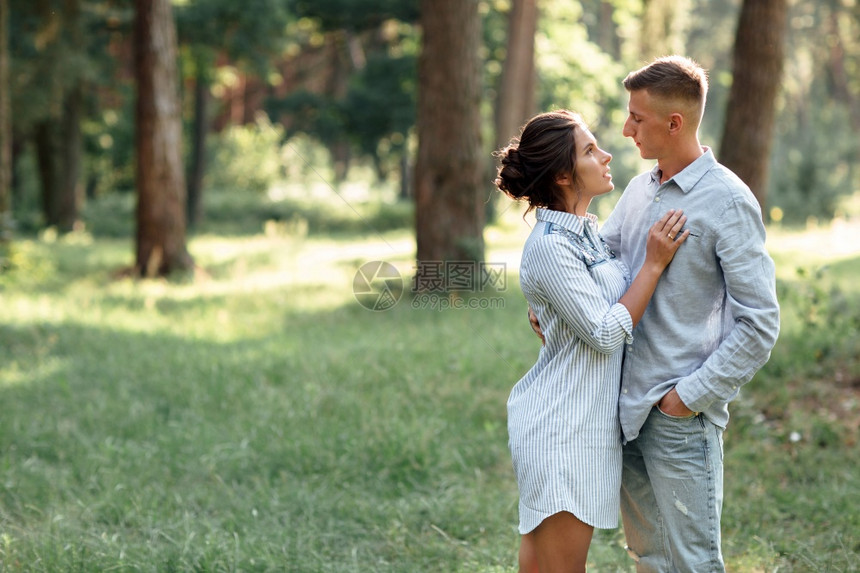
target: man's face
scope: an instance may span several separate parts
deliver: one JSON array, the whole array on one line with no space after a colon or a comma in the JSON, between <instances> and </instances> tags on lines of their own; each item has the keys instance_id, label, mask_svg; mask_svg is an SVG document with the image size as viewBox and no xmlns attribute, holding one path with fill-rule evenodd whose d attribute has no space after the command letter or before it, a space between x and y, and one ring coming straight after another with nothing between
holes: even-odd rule
<instances>
[{"instance_id":1,"label":"man's face","mask_svg":"<svg viewBox=\"0 0 860 573\"><path fill-rule=\"evenodd\" d=\"M645 159L660 159L668 142L669 137L669 117L660 108L646 89L629 92L628 117L624 125L622 133L626 137L630 137L639 149L641 157Z\"/></svg>"}]
</instances>

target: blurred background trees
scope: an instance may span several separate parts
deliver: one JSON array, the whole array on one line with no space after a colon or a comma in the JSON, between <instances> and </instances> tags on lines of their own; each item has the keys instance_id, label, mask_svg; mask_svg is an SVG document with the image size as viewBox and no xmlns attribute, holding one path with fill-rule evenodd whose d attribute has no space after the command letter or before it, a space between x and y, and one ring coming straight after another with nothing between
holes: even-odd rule
<instances>
[{"instance_id":1,"label":"blurred background trees","mask_svg":"<svg viewBox=\"0 0 860 573\"><path fill-rule=\"evenodd\" d=\"M621 183L644 167L634 149L620 134L627 100L620 79L658 54L680 51L709 68L712 86L701 139L752 183L769 219L791 224L843 215L860 185L860 3L853 0L770 0L763 2L727 0L470 0L479 18L469 50L476 52L481 173L464 193L475 195L492 218L492 151L507 142L531 113L558 107L575 108L591 124L602 144L613 152L615 179ZM178 143L185 182L182 211L195 233L260 228L266 220L316 231L336 231L341 224L331 218L338 209L350 211L342 220L370 231L414 224L420 126L419 104L425 79L418 64L426 34L420 0L172 0L174 25L177 31L176 77L182 135ZM135 232L134 206L142 189L136 178L135 104L139 88L135 73L134 0L0 0L0 16L8 17L7 38L0 34L0 152L0 213L9 211L19 233L84 231L131 238ZM743 10L759 4L773 6L773 11L753 13L750 27ZM453 146L441 130L426 145ZM449 232L455 223L431 216L429 220ZM4 100L9 102L9 125L3 129ZM609 210L612 197L595 204L598 210ZM451 97L475 97L457 88ZM482 249L475 247L468 256L479 259ZM484 213L473 216L480 228Z\"/></svg>"}]
</instances>

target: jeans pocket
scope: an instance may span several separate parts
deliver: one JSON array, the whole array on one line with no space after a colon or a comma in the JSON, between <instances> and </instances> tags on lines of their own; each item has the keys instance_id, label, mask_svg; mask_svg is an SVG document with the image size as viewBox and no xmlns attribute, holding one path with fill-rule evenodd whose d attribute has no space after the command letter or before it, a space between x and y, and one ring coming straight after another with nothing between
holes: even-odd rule
<instances>
[{"instance_id":1,"label":"jeans pocket","mask_svg":"<svg viewBox=\"0 0 860 573\"><path fill-rule=\"evenodd\" d=\"M657 412L666 418L674 420L687 420L695 418L698 414L694 412L689 415L685 416L675 416L667 413L660 409L659 405L655 405Z\"/></svg>"}]
</instances>

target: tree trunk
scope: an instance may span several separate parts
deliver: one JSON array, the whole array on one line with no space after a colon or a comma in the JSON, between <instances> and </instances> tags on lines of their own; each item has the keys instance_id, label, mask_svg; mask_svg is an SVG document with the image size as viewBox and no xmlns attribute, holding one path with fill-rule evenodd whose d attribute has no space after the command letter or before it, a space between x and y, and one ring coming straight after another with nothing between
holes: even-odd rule
<instances>
[{"instance_id":1,"label":"tree trunk","mask_svg":"<svg viewBox=\"0 0 860 573\"><path fill-rule=\"evenodd\" d=\"M9 7L8 0L0 0L0 249L9 239L12 223L11 219L12 209L12 136L10 106L9 73ZM0 271L3 266L3 255L0 251Z\"/></svg>"},{"instance_id":2,"label":"tree trunk","mask_svg":"<svg viewBox=\"0 0 860 573\"><path fill-rule=\"evenodd\" d=\"M765 211L770 154L775 113L775 102L781 83L784 59L784 43L786 30L787 0L744 0L739 17L733 59L733 83L730 91L719 156L720 161L739 176L751 189L758 200L764 216Z\"/></svg>"},{"instance_id":3,"label":"tree trunk","mask_svg":"<svg viewBox=\"0 0 860 573\"><path fill-rule=\"evenodd\" d=\"M621 60L621 42L618 33L617 27L614 21L614 4L606 0L602 0L600 4L597 37L597 42L601 49L612 56L614 60Z\"/></svg>"},{"instance_id":4,"label":"tree trunk","mask_svg":"<svg viewBox=\"0 0 860 573\"><path fill-rule=\"evenodd\" d=\"M328 33L328 75L326 79L325 92L335 101L343 101L348 93L350 79L355 70L352 65L353 61L349 53L348 42L348 32L344 31ZM340 185L345 181L348 175L352 156L350 144L343 135L336 135L334 139L328 142L328 147L333 163L335 184Z\"/></svg>"},{"instance_id":5,"label":"tree trunk","mask_svg":"<svg viewBox=\"0 0 860 573\"><path fill-rule=\"evenodd\" d=\"M57 189L58 193L55 204L56 225L61 232L68 232L73 230L78 218L80 208L83 198L83 192L81 183L82 147L81 121L83 102L83 91L80 84L66 92L65 98L62 123L61 167Z\"/></svg>"},{"instance_id":6,"label":"tree trunk","mask_svg":"<svg viewBox=\"0 0 860 573\"><path fill-rule=\"evenodd\" d=\"M137 85L136 120L136 144L137 162L136 181L138 197L137 218L136 271L144 276L166 275L172 271L192 268L193 261L186 248L185 185L181 154L181 112L179 103L176 36L170 0L136 0L135 33L135 54Z\"/></svg>"},{"instance_id":7,"label":"tree trunk","mask_svg":"<svg viewBox=\"0 0 860 573\"><path fill-rule=\"evenodd\" d=\"M59 154L57 135L59 128L59 122L52 118L47 118L40 121L35 127L34 135L37 161L41 184L41 199L44 224L49 227L56 227L59 223L58 211L59 213L60 181Z\"/></svg>"},{"instance_id":8,"label":"tree trunk","mask_svg":"<svg viewBox=\"0 0 860 573\"><path fill-rule=\"evenodd\" d=\"M208 109L210 84L204 58L199 57L197 63L194 94L195 108L194 116L192 149L188 183L187 200L188 223L190 227L194 227L202 221L203 215L202 201L203 187L203 179L205 171L205 153L206 137L208 130Z\"/></svg>"},{"instance_id":9,"label":"tree trunk","mask_svg":"<svg viewBox=\"0 0 860 573\"><path fill-rule=\"evenodd\" d=\"M518 135L519 129L534 112L535 74L535 39L538 15L537 0L514 0L508 21L508 31L507 52L502 71L496 114L496 149L506 145L513 136Z\"/></svg>"},{"instance_id":10,"label":"tree trunk","mask_svg":"<svg viewBox=\"0 0 860 573\"><path fill-rule=\"evenodd\" d=\"M417 117L418 149L415 170L416 226L418 270L419 278L425 265L440 265L447 261L482 261L484 253L483 229L485 199L481 182L484 163L482 155L480 123L480 104L482 93L479 48L481 37L481 22L478 11L478 0L421 0L422 50L419 60L419 83Z\"/></svg>"},{"instance_id":11,"label":"tree trunk","mask_svg":"<svg viewBox=\"0 0 860 573\"><path fill-rule=\"evenodd\" d=\"M59 194L56 201L56 224L61 232L71 232L78 220L79 211L84 197L81 181L82 167L82 136L81 127L84 99L83 84L79 72L76 78L64 89L62 111L59 165L60 169L58 187ZM85 52L80 15L80 0L66 0L63 4L63 24L67 29L67 36L70 48L76 52Z\"/></svg>"}]
</instances>

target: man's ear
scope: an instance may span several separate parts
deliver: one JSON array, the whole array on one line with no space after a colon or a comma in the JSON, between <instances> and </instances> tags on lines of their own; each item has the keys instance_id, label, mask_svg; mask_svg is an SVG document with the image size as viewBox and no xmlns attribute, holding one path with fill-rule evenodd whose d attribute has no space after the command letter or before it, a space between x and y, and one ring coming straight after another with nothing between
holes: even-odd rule
<instances>
[{"instance_id":1,"label":"man's ear","mask_svg":"<svg viewBox=\"0 0 860 573\"><path fill-rule=\"evenodd\" d=\"M671 134L676 134L681 132L683 128L684 124L684 117L681 113L675 112L670 115L668 125L670 135Z\"/></svg>"}]
</instances>

